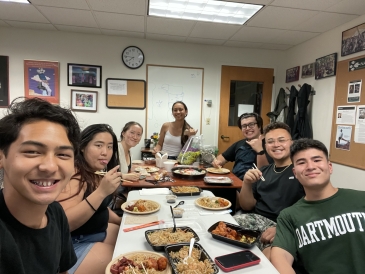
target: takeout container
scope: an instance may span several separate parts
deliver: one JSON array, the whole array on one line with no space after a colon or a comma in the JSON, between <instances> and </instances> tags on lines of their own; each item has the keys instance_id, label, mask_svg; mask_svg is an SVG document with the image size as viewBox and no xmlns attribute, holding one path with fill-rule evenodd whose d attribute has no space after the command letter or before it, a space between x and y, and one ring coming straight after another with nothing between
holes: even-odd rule
<instances>
[{"instance_id":1,"label":"takeout container","mask_svg":"<svg viewBox=\"0 0 365 274\"><path fill-rule=\"evenodd\" d=\"M191 187L195 187L199 190L196 192L175 192L175 188L177 187L171 187L170 190L172 193L173 194L177 196L199 196L201 194L202 190L200 187L193 186Z\"/></svg>"},{"instance_id":2,"label":"takeout container","mask_svg":"<svg viewBox=\"0 0 365 274\"><path fill-rule=\"evenodd\" d=\"M179 261L179 259L176 259L171 258L170 252L178 252L179 250L185 246L190 246L190 244L188 243L180 243L182 244L177 244L167 245L165 248L165 252L168 259L174 272L175 273L179 273L179 272L176 267L176 265ZM210 263L213 269L213 274L215 274L219 272L218 268L214 262L205 250L200 244L196 243L195 243L193 247L198 249L199 251L200 249L200 256L199 261L203 261L207 259ZM182 261L183 259L182 257L180 260Z\"/></svg>"},{"instance_id":3,"label":"takeout container","mask_svg":"<svg viewBox=\"0 0 365 274\"><path fill-rule=\"evenodd\" d=\"M167 172L171 172L171 171L175 164L175 162L167 160L168 161L166 161L163 163L164 167Z\"/></svg>"},{"instance_id":4,"label":"takeout container","mask_svg":"<svg viewBox=\"0 0 365 274\"><path fill-rule=\"evenodd\" d=\"M152 165L156 164L156 159L154 158L144 158L144 161L146 165Z\"/></svg>"},{"instance_id":5,"label":"takeout container","mask_svg":"<svg viewBox=\"0 0 365 274\"><path fill-rule=\"evenodd\" d=\"M164 167L164 162L167 161L168 157L168 154L166 153L162 154L159 152L157 152L155 156L156 162L156 166L162 168Z\"/></svg>"},{"instance_id":6,"label":"takeout container","mask_svg":"<svg viewBox=\"0 0 365 274\"><path fill-rule=\"evenodd\" d=\"M153 250L158 251L164 251L166 245L153 245L149 239L148 236L150 234L157 231L169 229L170 228L164 228L160 229L156 229L150 230L145 231L145 237L148 243L153 249ZM191 228L186 226L181 226L183 227L177 227L178 230L178 228L188 232L190 232L194 235L195 241L196 242L198 242L200 239L196 232ZM190 244L188 243L187 243L188 245Z\"/></svg>"},{"instance_id":7,"label":"takeout container","mask_svg":"<svg viewBox=\"0 0 365 274\"><path fill-rule=\"evenodd\" d=\"M238 241L239 240L233 240L226 237L222 236L212 233L213 230L217 227L220 222L220 221L211 226L208 230L209 234L210 232L212 236L215 239L232 244L240 247L247 248L252 248L254 245L258 240L261 234L261 232L257 230L249 230L243 229L238 225L233 224L225 222L226 226L235 230L241 235L250 236L256 237L256 240L252 243L250 244Z\"/></svg>"},{"instance_id":8,"label":"takeout container","mask_svg":"<svg viewBox=\"0 0 365 274\"><path fill-rule=\"evenodd\" d=\"M166 201L169 203L175 203L177 198L177 196L175 195L166 195Z\"/></svg>"},{"instance_id":9,"label":"takeout container","mask_svg":"<svg viewBox=\"0 0 365 274\"><path fill-rule=\"evenodd\" d=\"M173 208L173 214L175 218L182 218L184 211L184 209L180 208Z\"/></svg>"}]
</instances>

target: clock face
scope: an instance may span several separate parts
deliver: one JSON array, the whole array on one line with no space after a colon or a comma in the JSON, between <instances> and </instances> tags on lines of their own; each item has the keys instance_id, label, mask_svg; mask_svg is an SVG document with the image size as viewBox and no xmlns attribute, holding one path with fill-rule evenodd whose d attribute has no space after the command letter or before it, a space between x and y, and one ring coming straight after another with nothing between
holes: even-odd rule
<instances>
[{"instance_id":1,"label":"clock face","mask_svg":"<svg viewBox=\"0 0 365 274\"><path fill-rule=\"evenodd\" d=\"M138 49L140 48L133 46L129 46L131 47L128 47L123 51L122 56L123 63L129 68L134 69L141 67L144 61L144 55L141 49Z\"/></svg>"}]
</instances>

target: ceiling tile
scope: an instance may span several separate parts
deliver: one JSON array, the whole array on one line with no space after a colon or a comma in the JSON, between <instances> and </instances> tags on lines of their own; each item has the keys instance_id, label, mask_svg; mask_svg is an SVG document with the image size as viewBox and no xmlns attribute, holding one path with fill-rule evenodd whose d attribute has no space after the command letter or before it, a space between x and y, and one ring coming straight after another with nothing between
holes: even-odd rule
<instances>
[{"instance_id":1,"label":"ceiling tile","mask_svg":"<svg viewBox=\"0 0 365 274\"><path fill-rule=\"evenodd\" d=\"M74 9L89 9L89 7L86 2L85 0L61 0L63 1L57 0L31 0L31 2L32 4L38 6L36 5L55 7L60 7Z\"/></svg>"},{"instance_id":2,"label":"ceiling tile","mask_svg":"<svg viewBox=\"0 0 365 274\"><path fill-rule=\"evenodd\" d=\"M144 10L146 9L146 4L145 0L126 0L128 1L114 0L103 1L97 0L88 0L88 2L93 10L95 11L99 11L110 12L127 14L136 15L144 15L148 13Z\"/></svg>"},{"instance_id":3,"label":"ceiling tile","mask_svg":"<svg viewBox=\"0 0 365 274\"><path fill-rule=\"evenodd\" d=\"M4 21L0 20L0 27L11 27Z\"/></svg>"},{"instance_id":4,"label":"ceiling tile","mask_svg":"<svg viewBox=\"0 0 365 274\"><path fill-rule=\"evenodd\" d=\"M144 38L144 33L138 32L134 32L122 31L114 30L102 29L102 34L116 36L131 37L140 38Z\"/></svg>"},{"instance_id":5,"label":"ceiling tile","mask_svg":"<svg viewBox=\"0 0 365 274\"><path fill-rule=\"evenodd\" d=\"M224 46L234 47L247 48L258 48L263 44L261 43L244 42L236 41L226 41L228 42L224 43Z\"/></svg>"},{"instance_id":6,"label":"ceiling tile","mask_svg":"<svg viewBox=\"0 0 365 274\"><path fill-rule=\"evenodd\" d=\"M4 20L23 21L34 22L45 23L49 23L49 22L34 6L26 4L13 3L9 2L0 2L0 19Z\"/></svg>"},{"instance_id":7,"label":"ceiling tile","mask_svg":"<svg viewBox=\"0 0 365 274\"><path fill-rule=\"evenodd\" d=\"M289 30L279 34L270 41L270 43L283 43L293 45L297 45L303 42L311 39L316 36L320 34L320 33L309 32L297 31L293 31Z\"/></svg>"},{"instance_id":8,"label":"ceiling tile","mask_svg":"<svg viewBox=\"0 0 365 274\"><path fill-rule=\"evenodd\" d=\"M11 21L7 20L6 23L7 23L13 27L22 28L32 29L47 30L52 30L56 31L57 29L51 24L39 23L25 22L15 21Z\"/></svg>"},{"instance_id":9,"label":"ceiling tile","mask_svg":"<svg viewBox=\"0 0 365 274\"><path fill-rule=\"evenodd\" d=\"M153 17L147 17L147 32L150 33L183 36L188 36L191 30L195 23L195 21L185 20L172 19Z\"/></svg>"},{"instance_id":10,"label":"ceiling tile","mask_svg":"<svg viewBox=\"0 0 365 274\"><path fill-rule=\"evenodd\" d=\"M59 25L55 25L57 29L61 31L74 32L90 34L101 34L101 31L97 28L93 28L81 27L73 26Z\"/></svg>"},{"instance_id":11,"label":"ceiling tile","mask_svg":"<svg viewBox=\"0 0 365 274\"><path fill-rule=\"evenodd\" d=\"M321 13L315 16L309 20L295 27L296 30L310 31L315 32L325 32L336 27L341 25L354 19L357 18L357 15L351 15L332 13L325 12L321 12Z\"/></svg>"},{"instance_id":12,"label":"ceiling tile","mask_svg":"<svg viewBox=\"0 0 365 274\"><path fill-rule=\"evenodd\" d=\"M100 27L105 29L116 30L120 30L136 32L144 32L144 16L131 15L111 13L101 12L94 12Z\"/></svg>"},{"instance_id":13,"label":"ceiling tile","mask_svg":"<svg viewBox=\"0 0 365 274\"><path fill-rule=\"evenodd\" d=\"M146 36L147 39L156 40L170 41L181 42L185 42L186 38L187 37L177 36L165 35L157 34L153 34L147 33Z\"/></svg>"},{"instance_id":14,"label":"ceiling tile","mask_svg":"<svg viewBox=\"0 0 365 274\"><path fill-rule=\"evenodd\" d=\"M223 44L225 40L210 39L194 38L188 38L186 41L186 42L191 43L203 44L216 45L223 45Z\"/></svg>"},{"instance_id":15,"label":"ceiling tile","mask_svg":"<svg viewBox=\"0 0 365 274\"><path fill-rule=\"evenodd\" d=\"M92 15L91 11L60 8L51 7L39 6L39 10L54 24L67 25L79 26L90 27L98 27Z\"/></svg>"},{"instance_id":16,"label":"ceiling tile","mask_svg":"<svg viewBox=\"0 0 365 274\"><path fill-rule=\"evenodd\" d=\"M242 27L242 29L237 32L234 36L232 36L230 40L242 41L249 42L269 42L274 38L279 35L285 32L285 30L271 29L266 28L248 27Z\"/></svg>"},{"instance_id":17,"label":"ceiling tile","mask_svg":"<svg viewBox=\"0 0 365 274\"><path fill-rule=\"evenodd\" d=\"M271 2L273 1L271 0L233 0L235 1L229 0L220 0L223 1L230 2L234 2L250 4L254 4L267 5Z\"/></svg>"},{"instance_id":18,"label":"ceiling tile","mask_svg":"<svg viewBox=\"0 0 365 274\"><path fill-rule=\"evenodd\" d=\"M344 13L361 15L365 14L365 1L363 0L351 0L351 3L348 2L350 1L344 1L337 3L339 4L334 5L327 10L327 11L332 12Z\"/></svg>"},{"instance_id":19,"label":"ceiling tile","mask_svg":"<svg viewBox=\"0 0 365 274\"><path fill-rule=\"evenodd\" d=\"M294 26L298 25L319 13L318 11L314 11L294 9L288 8L276 7L268 6L262 10L247 23L248 26L266 27L270 28L283 29L293 29Z\"/></svg>"},{"instance_id":20,"label":"ceiling tile","mask_svg":"<svg viewBox=\"0 0 365 274\"><path fill-rule=\"evenodd\" d=\"M301 9L316 10L322 11L342 1L343 0L304 0L306 1L300 0L275 0L269 5L273 6L277 6L293 8Z\"/></svg>"},{"instance_id":21,"label":"ceiling tile","mask_svg":"<svg viewBox=\"0 0 365 274\"><path fill-rule=\"evenodd\" d=\"M190 37L204 38L219 39L227 39L233 35L235 33L242 27L238 25L221 24L215 23L201 22L197 22L192 31L190 34Z\"/></svg>"},{"instance_id":22,"label":"ceiling tile","mask_svg":"<svg viewBox=\"0 0 365 274\"><path fill-rule=\"evenodd\" d=\"M292 47L292 45L280 44L261 44L263 45L259 48L264 49L281 50L286 50Z\"/></svg>"}]
</instances>

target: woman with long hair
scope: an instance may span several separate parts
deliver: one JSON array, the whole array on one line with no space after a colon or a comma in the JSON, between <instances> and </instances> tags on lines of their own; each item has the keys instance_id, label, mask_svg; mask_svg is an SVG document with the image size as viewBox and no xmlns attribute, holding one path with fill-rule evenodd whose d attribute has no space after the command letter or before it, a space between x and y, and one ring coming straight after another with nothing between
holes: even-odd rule
<instances>
[{"instance_id":1,"label":"woman with long hair","mask_svg":"<svg viewBox=\"0 0 365 274\"><path fill-rule=\"evenodd\" d=\"M75 174L57 199L64 209L67 216L70 228L73 244L78 260L75 266L69 270L68 274L95 273L104 273L106 265L111 261L121 219L117 215L108 208L108 206L112 200L115 191L120 184L121 176L121 172L118 171L119 167L118 142L116 137L111 127L105 124L95 124L89 126L82 131L81 138L80 150L78 154L75 158L75 163L76 173ZM95 172L105 170L105 176L95 174Z\"/></svg>"},{"instance_id":2,"label":"woman with long hair","mask_svg":"<svg viewBox=\"0 0 365 274\"><path fill-rule=\"evenodd\" d=\"M188 114L188 109L185 103L181 101L176 101L172 106L172 114L176 120L172 122L167 122L163 124L160 131L160 135L158 143L154 149L154 154L160 151L167 152L169 159L176 159L185 143L191 135L194 135L198 132L195 130L187 123L185 119Z\"/></svg>"}]
</instances>

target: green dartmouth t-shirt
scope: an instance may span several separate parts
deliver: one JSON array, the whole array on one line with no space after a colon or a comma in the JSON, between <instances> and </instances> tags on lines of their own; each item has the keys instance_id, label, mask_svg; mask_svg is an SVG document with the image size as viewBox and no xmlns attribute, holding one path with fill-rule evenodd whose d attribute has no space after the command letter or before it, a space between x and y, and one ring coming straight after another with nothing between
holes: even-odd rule
<instances>
[{"instance_id":1,"label":"green dartmouth t-shirt","mask_svg":"<svg viewBox=\"0 0 365 274\"><path fill-rule=\"evenodd\" d=\"M307 201L302 199L292 206L282 211L277 220L276 234L273 246L279 247L289 252L294 258L300 260L308 273L313 274L365 274L365 192L346 189L339 189L337 193L326 199L318 201Z\"/></svg>"}]
</instances>

